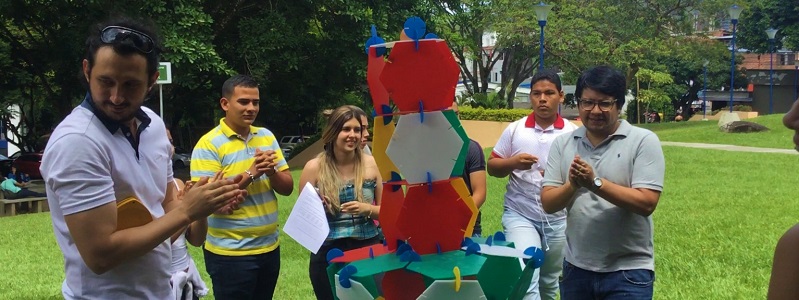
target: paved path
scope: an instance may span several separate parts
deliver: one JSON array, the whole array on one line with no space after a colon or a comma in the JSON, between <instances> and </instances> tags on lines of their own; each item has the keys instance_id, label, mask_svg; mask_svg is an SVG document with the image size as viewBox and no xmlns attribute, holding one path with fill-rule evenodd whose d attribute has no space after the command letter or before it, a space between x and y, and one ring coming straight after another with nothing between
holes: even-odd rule
<instances>
[{"instance_id":1,"label":"paved path","mask_svg":"<svg viewBox=\"0 0 799 300\"><path fill-rule=\"evenodd\" d=\"M738 146L734 145L718 144L694 143L675 142L661 141L661 145L670 146L688 147L695 148L710 149L730 151L746 152L769 153L778 153L785 154L798 155L799 153L797 150L789 149L764 148L756 147Z\"/></svg>"}]
</instances>

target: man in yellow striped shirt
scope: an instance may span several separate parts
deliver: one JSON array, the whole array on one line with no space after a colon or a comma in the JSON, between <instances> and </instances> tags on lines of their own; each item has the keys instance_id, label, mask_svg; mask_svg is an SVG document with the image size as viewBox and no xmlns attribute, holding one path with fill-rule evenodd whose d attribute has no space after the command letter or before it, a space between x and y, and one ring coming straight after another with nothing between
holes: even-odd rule
<instances>
[{"instance_id":1,"label":"man in yellow striped shirt","mask_svg":"<svg viewBox=\"0 0 799 300\"><path fill-rule=\"evenodd\" d=\"M226 118L221 119L219 125L204 135L194 148L191 161L191 178L196 181L203 176L211 176L221 170L227 179L242 175L243 180L239 182L240 187L248 192L245 200L237 207L227 207L210 216L208 220L209 229L204 247L206 269L212 280L215 299L271 299L276 285L280 266L278 220L278 207L276 193L286 196L292 193L294 183L284 156L274 135L266 128L251 126L258 114L260 101L258 85L252 77L245 75L236 75L224 82L220 102Z\"/></svg>"}]
</instances>

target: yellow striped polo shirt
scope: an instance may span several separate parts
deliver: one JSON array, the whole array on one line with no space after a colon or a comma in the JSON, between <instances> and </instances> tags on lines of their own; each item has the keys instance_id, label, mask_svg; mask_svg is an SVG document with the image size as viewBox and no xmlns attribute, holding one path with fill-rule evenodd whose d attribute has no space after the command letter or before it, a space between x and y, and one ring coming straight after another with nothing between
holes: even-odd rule
<instances>
[{"instance_id":1,"label":"yellow striped polo shirt","mask_svg":"<svg viewBox=\"0 0 799 300\"><path fill-rule=\"evenodd\" d=\"M204 248L211 252L220 255L234 256L255 255L272 251L279 246L278 217L278 206L276 197L268 178L264 174L247 187L248 194L238 210L229 215L212 214L208 219L208 232ZM266 128L250 126L250 134L245 138L238 135L225 123L223 117L219 125L204 135L197 143L192 153L191 164L191 179L196 182L202 176L212 176L219 171L223 171L226 178L232 178L250 168L254 161L256 149L263 151L274 150L277 155L277 171L283 171L289 168L284 156L274 135Z\"/></svg>"}]
</instances>

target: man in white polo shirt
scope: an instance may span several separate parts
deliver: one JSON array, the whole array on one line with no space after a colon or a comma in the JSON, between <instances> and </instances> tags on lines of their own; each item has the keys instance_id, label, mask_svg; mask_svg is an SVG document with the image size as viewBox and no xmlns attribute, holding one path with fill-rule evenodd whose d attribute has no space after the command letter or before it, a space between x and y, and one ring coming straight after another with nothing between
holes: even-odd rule
<instances>
[{"instance_id":1,"label":"man in white polo shirt","mask_svg":"<svg viewBox=\"0 0 799 300\"><path fill-rule=\"evenodd\" d=\"M532 76L530 99L533 105L533 113L509 125L504 131L493 150L488 162L488 174L495 177L504 177L510 175L505 195L504 210L502 221L507 240L513 242L517 248L524 249L533 246L540 248L545 251L545 260L540 270L536 270L525 299L555 299L558 289L558 277L561 273L566 224L564 210L546 214L542 209L540 199L541 184L551 143L559 135L575 130L577 126L562 118L558 113L558 105L564 101L564 96L559 75L551 70L545 70Z\"/></svg>"},{"instance_id":2,"label":"man in white polo shirt","mask_svg":"<svg viewBox=\"0 0 799 300\"><path fill-rule=\"evenodd\" d=\"M619 118L627 90L625 77L620 71L606 66L599 66L585 71L578 80L575 95L578 100L578 109L584 126L571 133L558 137L552 145L546 167L542 200L544 209L548 212L567 210L567 244L562 279L560 283L561 299L652 299L655 276L652 214L658 203L664 180L665 162L659 139L653 132L634 126Z\"/></svg>"},{"instance_id":3,"label":"man in white polo shirt","mask_svg":"<svg viewBox=\"0 0 799 300\"><path fill-rule=\"evenodd\" d=\"M175 195L169 143L163 121L151 110L141 105L158 77L159 48L152 29L137 22L126 19L116 19L95 28L87 40L87 49L82 68L89 90L82 104L74 109L57 127L50 138L42 160L41 170L45 183L56 240L64 256L66 278L61 287L64 299L173 299L169 282L171 257L169 237L196 220L205 217L223 206L242 200L242 194L234 182L226 180L207 183L207 177L183 197L183 201L170 201ZM117 202L132 196L140 201L154 219L145 225L117 230Z\"/></svg>"}]
</instances>

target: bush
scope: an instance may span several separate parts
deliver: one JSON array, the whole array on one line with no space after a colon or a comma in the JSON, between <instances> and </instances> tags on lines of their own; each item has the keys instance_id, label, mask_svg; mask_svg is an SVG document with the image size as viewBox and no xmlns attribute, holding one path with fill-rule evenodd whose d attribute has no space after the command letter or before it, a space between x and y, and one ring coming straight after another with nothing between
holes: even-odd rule
<instances>
[{"instance_id":1,"label":"bush","mask_svg":"<svg viewBox=\"0 0 799 300\"><path fill-rule=\"evenodd\" d=\"M502 99L498 96L496 92L491 92L487 93L480 93L469 96L464 95L456 96L456 102L461 106L469 106L475 108L498 109L505 108L507 105L506 101Z\"/></svg>"},{"instance_id":2,"label":"bush","mask_svg":"<svg viewBox=\"0 0 799 300\"><path fill-rule=\"evenodd\" d=\"M733 106L733 111L745 112L749 112L753 111L752 107L748 105L747 105L738 104ZM712 111L712 115L714 115L722 111L728 111L728 108L720 108L722 109L717 109Z\"/></svg>"},{"instance_id":3,"label":"bush","mask_svg":"<svg viewBox=\"0 0 799 300\"><path fill-rule=\"evenodd\" d=\"M481 107L473 108L464 106L460 108L460 118L463 120L495 121L508 122L512 122L522 118L530 114L533 110L529 109L486 109Z\"/></svg>"}]
</instances>

